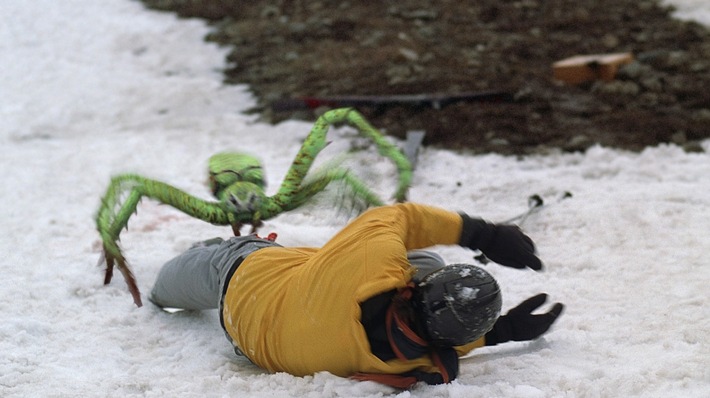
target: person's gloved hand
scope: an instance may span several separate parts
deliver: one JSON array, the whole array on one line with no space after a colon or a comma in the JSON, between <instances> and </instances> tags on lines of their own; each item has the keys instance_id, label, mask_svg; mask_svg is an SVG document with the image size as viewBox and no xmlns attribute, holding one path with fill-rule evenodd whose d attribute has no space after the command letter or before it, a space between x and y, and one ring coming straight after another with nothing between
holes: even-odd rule
<instances>
[{"instance_id":1,"label":"person's gloved hand","mask_svg":"<svg viewBox=\"0 0 710 398\"><path fill-rule=\"evenodd\" d=\"M522 269L528 267L534 270L542 270L542 263L535 253L535 247L533 241L521 231L519 227L512 225L498 225L489 223L481 219L474 219L462 213L463 226L459 245L475 250L479 250L492 261L505 266Z\"/></svg>"},{"instance_id":2,"label":"person's gloved hand","mask_svg":"<svg viewBox=\"0 0 710 398\"><path fill-rule=\"evenodd\" d=\"M526 300L498 319L494 325L492 330L485 335L485 344L488 346L494 345L508 341L523 341L535 339L547 331L559 316L565 306L560 303L556 303L549 312L541 314L532 314L532 312L543 304L547 299L547 294L541 293Z\"/></svg>"}]
</instances>

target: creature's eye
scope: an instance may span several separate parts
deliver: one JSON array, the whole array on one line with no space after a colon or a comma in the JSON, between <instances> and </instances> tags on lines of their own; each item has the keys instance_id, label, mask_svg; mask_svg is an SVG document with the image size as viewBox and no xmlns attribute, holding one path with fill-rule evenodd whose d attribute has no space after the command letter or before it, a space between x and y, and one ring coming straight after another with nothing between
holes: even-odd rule
<instances>
[{"instance_id":1,"label":"creature's eye","mask_svg":"<svg viewBox=\"0 0 710 398\"><path fill-rule=\"evenodd\" d=\"M261 205L261 198L259 194L251 192L248 199L248 203L247 207L248 207L250 211L254 211L258 210Z\"/></svg>"},{"instance_id":2,"label":"creature's eye","mask_svg":"<svg viewBox=\"0 0 710 398\"><path fill-rule=\"evenodd\" d=\"M234 206L235 210L240 211L242 211L247 210L242 202L236 195L232 194L231 193L228 197L228 201Z\"/></svg>"},{"instance_id":3,"label":"creature's eye","mask_svg":"<svg viewBox=\"0 0 710 398\"><path fill-rule=\"evenodd\" d=\"M243 199L234 194L230 194L228 197L228 201L232 204L237 211L241 211L252 212L256 210L260 205L260 196L257 194L252 192L248 192Z\"/></svg>"}]
</instances>

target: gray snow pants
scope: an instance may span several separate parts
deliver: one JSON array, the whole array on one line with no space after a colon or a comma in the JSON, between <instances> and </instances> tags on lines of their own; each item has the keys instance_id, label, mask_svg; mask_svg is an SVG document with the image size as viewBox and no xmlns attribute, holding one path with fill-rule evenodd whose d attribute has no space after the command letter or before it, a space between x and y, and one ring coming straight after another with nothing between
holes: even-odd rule
<instances>
[{"instance_id":1,"label":"gray snow pants","mask_svg":"<svg viewBox=\"0 0 710 398\"><path fill-rule=\"evenodd\" d=\"M149 298L151 302L162 308L174 308L192 310L220 309L220 319L223 297L229 280L238 266L252 252L265 247L281 246L273 242L252 236L235 237L225 240L218 238L198 243L183 253L167 262L160 270ZM408 261L418 269L414 279L419 280L425 275L445 265L443 260L437 253L418 250L408 252Z\"/></svg>"},{"instance_id":2,"label":"gray snow pants","mask_svg":"<svg viewBox=\"0 0 710 398\"><path fill-rule=\"evenodd\" d=\"M217 238L195 244L188 250L167 262L160 270L149 298L151 302L162 308L174 308L190 310L220 309L223 293L226 289L226 285L236 269L249 254L261 248L280 245L273 242L253 236L233 237L227 240Z\"/></svg>"}]
</instances>

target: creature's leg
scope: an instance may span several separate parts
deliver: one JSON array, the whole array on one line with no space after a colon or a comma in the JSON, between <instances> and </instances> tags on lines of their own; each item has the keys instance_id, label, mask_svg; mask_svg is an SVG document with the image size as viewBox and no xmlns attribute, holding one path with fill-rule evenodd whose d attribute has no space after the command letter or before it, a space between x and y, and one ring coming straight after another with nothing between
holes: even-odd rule
<instances>
[{"instance_id":1,"label":"creature's leg","mask_svg":"<svg viewBox=\"0 0 710 398\"><path fill-rule=\"evenodd\" d=\"M399 175L398 189L395 192L394 197L398 202L402 202L406 200L407 191L411 183L412 175L412 167L410 162L406 156L394 145L387 140L380 132L367 122L361 114L353 109L344 108L326 112L322 117L330 124L345 123L354 127L363 135L373 140L377 147L380 154L392 160L397 168Z\"/></svg>"},{"instance_id":2,"label":"creature's leg","mask_svg":"<svg viewBox=\"0 0 710 398\"><path fill-rule=\"evenodd\" d=\"M102 200L102 204L97 214L96 218L97 228L103 242L103 250L102 259L106 264L104 284L109 284L112 278L114 265L116 265L122 274L136 305L140 307L142 303L139 290L136 284L134 276L129 268L117 242L121 229L124 227L112 221L116 219L125 219L126 223L131 214L135 212L136 207L140 199L140 193L136 191L130 191L123 205L114 215L113 210L117 204L120 196L120 184L114 184L113 180L108 189L106 194Z\"/></svg>"},{"instance_id":3,"label":"creature's leg","mask_svg":"<svg viewBox=\"0 0 710 398\"><path fill-rule=\"evenodd\" d=\"M363 181L349 173L347 169L338 168L326 170L322 173L315 176L301 186L292 198L291 202L283 206L283 211L288 211L300 206L317 193L325 189L332 181L342 181L350 191L348 193L356 207L366 208L370 206L380 206L384 204L378 196L367 187Z\"/></svg>"},{"instance_id":4,"label":"creature's leg","mask_svg":"<svg viewBox=\"0 0 710 398\"><path fill-rule=\"evenodd\" d=\"M120 233L127 225L129 218L135 211L138 203L143 196L149 197L183 212L191 216L216 225L228 225L232 222L228 213L224 211L223 206L217 202L209 202L195 197L181 190L162 182L130 174L113 177L96 218L97 228L107 248L111 254L117 257L122 256L116 243ZM128 193L125 201L121 205L120 197L127 192Z\"/></svg>"},{"instance_id":5,"label":"creature's leg","mask_svg":"<svg viewBox=\"0 0 710 398\"><path fill-rule=\"evenodd\" d=\"M130 270L118 244L120 231L127 226L128 220L135 211L138 203L143 195L167 204L189 215L217 225L226 225L235 223L234 217L225 211L220 203L201 200L167 184L135 175L127 174L114 177L111 182L96 217L97 228L103 241L104 255L107 267L104 283L108 284L112 278L113 266L116 265L125 278L136 305L141 306L140 294L133 275ZM122 204L120 199L127 192L127 199Z\"/></svg>"},{"instance_id":6,"label":"creature's leg","mask_svg":"<svg viewBox=\"0 0 710 398\"><path fill-rule=\"evenodd\" d=\"M395 163L399 173L399 184L394 196L397 201L404 201L406 197L406 192L411 182L412 174L412 167L409 161L396 146L392 144L373 127L356 111L350 108L330 110L317 119L312 129L294 160L278 192L273 198L274 213L279 212L279 207L291 203L298 194L299 189L315 158L327 144L325 138L331 124L346 123L356 128L363 135L373 140L378 148L380 154L389 158ZM360 188L356 183L354 187ZM263 218L268 218L265 214Z\"/></svg>"}]
</instances>

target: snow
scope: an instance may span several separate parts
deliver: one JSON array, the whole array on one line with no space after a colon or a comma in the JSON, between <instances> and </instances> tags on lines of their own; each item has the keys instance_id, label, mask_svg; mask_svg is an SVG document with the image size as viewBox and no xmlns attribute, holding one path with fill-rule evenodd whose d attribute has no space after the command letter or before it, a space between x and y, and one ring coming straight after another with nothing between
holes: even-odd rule
<instances>
[{"instance_id":1,"label":"snow","mask_svg":"<svg viewBox=\"0 0 710 398\"><path fill-rule=\"evenodd\" d=\"M356 382L323 372L307 377L268 373L235 356L219 327L216 311L167 314L150 305L136 309L119 274L109 286L103 286L98 239L92 218L111 175L131 171L168 182L207 199L205 160L218 150L242 150L262 156L273 195L311 124L293 121L270 127L243 113L254 102L245 87L220 84L225 51L202 41L208 29L203 22L145 10L139 2L123 0L36 0L29 2L0 0L0 149L1 190L0 197L0 397L106 397L123 396L384 397L706 397L710 395L710 317L709 294L710 157L665 145L634 153L596 147L583 154L557 154L519 159L494 155L474 156L427 148L421 152L409 199L440 206L497 221L524 211L527 196L536 193L549 200L568 190L575 195L531 216L523 226L536 242L547 269L542 274L487 265L504 290L504 311L542 290L568 306L552 330L542 339L481 349L462 360L460 377L452 384L399 391L370 382ZM149 290L161 264L198 240L229 235L229 228L212 226L145 199L121 241L144 295ZM268 221L261 232L278 231L281 245L320 245L349 220L322 201ZM394 167L368 147L348 163L386 198L394 191ZM675 0L681 16L710 24L710 3L704 0ZM328 134L333 142L321 156L326 160L349 148L354 132L344 127ZM471 253L461 248L436 247L449 262L471 262Z\"/></svg>"},{"instance_id":2,"label":"snow","mask_svg":"<svg viewBox=\"0 0 710 398\"><path fill-rule=\"evenodd\" d=\"M459 292L459 299L465 302L469 300L472 300L477 298L478 293L481 289L465 287Z\"/></svg>"}]
</instances>

